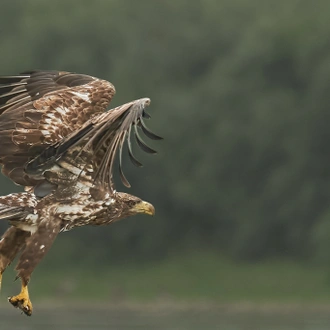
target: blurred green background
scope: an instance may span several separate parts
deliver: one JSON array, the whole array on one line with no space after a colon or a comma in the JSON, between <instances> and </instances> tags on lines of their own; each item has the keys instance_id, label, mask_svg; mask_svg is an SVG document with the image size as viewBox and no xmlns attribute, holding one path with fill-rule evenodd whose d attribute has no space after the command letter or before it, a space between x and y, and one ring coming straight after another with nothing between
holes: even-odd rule
<instances>
[{"instance_id":1,"label":"blurred green background","mask_svg":"<svg viewBox=\"0 0 330 330\"><path fill-rule=\"evenodd\" d=\"M139 216L102 228L85 227L60 235L51 251L36 271L31 285L37 297L119 300L175 299L189 301L207 300L212 302L267 301L330 302L330 147L330 36L330 1L288 0L229 0L121 1L117 0L71 1L18 0L2 1L0 15L0 74L13 74L32 69L65 70L88 74L111 81L118 89L112 107L137 98L150 97L152 119L147 125L166 140L150 144L160 152L154 157L138 153L145 166L138 170L126 161L126 173L132 185L129 192L153 203L157 209L155 218ZM18 284L11 283L15 273L10 269L3 284L4 293L12 294ZM2 195L21 190L2 176L0 182ZM127 190L118 181L117 190ZM3 232L8 224L2 223L0 228Z\"/></svg>"}]
</instances>

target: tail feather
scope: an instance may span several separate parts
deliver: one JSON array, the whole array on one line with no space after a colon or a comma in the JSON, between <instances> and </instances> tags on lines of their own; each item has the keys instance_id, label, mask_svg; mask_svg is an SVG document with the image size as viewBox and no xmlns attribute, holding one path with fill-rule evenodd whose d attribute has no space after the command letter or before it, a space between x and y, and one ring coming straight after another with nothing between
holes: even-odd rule
<instances>
[{"instance_id":1,"label":"tail feather","mask_svg":"<svg viewBox=\"0 0 330 330\"><path fill-rule=\"evenodd\" d=\"M29 213L25 208L21 207L13 206L9 206L2 204L0 204L0 220L14 220L12 219L19 220L21 217L22 221Z\"/></svg>"},{"instance_id":2,"label":"tail feather","mask_svg":"<svg viewBox=\"0 0 330 330\"><path fill-rule=\"evenodd\" d=\"M13 220L17 221L24 220L27 215L33 213L35 207L37 203L37 199L33 193L28 192L19 193L11 194L6 196L0 197L0 220Z\"/></svg>"}]
</instances>

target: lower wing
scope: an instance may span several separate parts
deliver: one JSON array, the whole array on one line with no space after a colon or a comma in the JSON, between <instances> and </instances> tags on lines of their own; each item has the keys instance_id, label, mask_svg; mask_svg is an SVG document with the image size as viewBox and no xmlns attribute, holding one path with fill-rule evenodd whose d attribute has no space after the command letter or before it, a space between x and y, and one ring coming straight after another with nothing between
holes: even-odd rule
<instances>
[{"instance_id":1,"label":"lower wing","mask_svg":"<svg viewBox=\"0 0 330 330\"><path fill-rule=\"evenodd\" d=\"M38 177L43 176L45 172L61 162L66 161L77 168L75 175L79 176L79 171L83 171L87 169L90 176L95 184L107 184L110 191L113 189L112 174L114 161L116 156L117 150L119 150L119 171L122 182L125 186L131 187L123 172L122 167L122 151L125 141L127 141L128 151L129 157L134 165L139 167L143 165L134 156L132 150L131 135L134 135L137 145L144 151L155 155L156 151L149 147L143 140L140 134L140 131L149 138L155 140L163 139L150 131L146 126L143 119L151 117L144 109L151 103L148 98L133 101L98 115L89 120L82 128L72 133L67 137L58 143L48 148L41 154L30 162L26 168L26 172L30 175Z\"/></svg>"}]
</instances>

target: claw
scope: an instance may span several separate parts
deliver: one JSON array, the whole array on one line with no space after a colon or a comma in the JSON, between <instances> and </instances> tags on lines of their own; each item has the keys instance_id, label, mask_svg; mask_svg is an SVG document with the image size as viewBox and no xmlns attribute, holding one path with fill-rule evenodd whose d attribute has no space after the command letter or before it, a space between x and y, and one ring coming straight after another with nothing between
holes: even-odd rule
<instances>
[{"instance_id":1,"label":"claw","mask_svg":"<svg viewBox=\"0 0 330 330\"><path fill-rule=\"evenodd\" d=\"M29 298L29 296L27 286L22 286L22 290L21 290L20 294L8 298L8 300L15 308L19 308L25 315L30 316L32 315L33 307L32 309L32 304Z\"/></svg>"}]
</instances>

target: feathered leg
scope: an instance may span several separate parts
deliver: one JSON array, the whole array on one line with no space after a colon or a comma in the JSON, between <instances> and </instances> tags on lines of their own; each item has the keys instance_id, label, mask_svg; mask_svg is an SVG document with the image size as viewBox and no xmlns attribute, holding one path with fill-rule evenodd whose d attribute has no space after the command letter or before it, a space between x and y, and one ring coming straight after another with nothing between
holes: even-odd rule
<instances>
[{"instance_id":1,"label":"feathered leg","mask_svg":"<svg viewBox=\"0 0 330 330\"><path fill-rule=\"evenodd\" d=\"M5 270L11 263L24 245L26 240L30 235L30 233L19 229L13 226L11 226L3 235L0 241L0 289L1 287L1 283L2 275Z\"/></svg>"},{"instance_id":2,"label":"feathered leg","mask_svg":"<svg viewBox=\"0 0 330 330\"><path fill-rule=\"evenodd\" d=\"M7 300L14 306L22 310L26 315L31 316L32 314L32 304L29 297L28 286L33 270L49 250L60 230L61 226L61 219L57 218L52 218L50 210L48 209L41 211L41 220L35 233L31 235L31 237L26 240L26 246L21 255L17 267L16 265L17 275L21 280L21 292L16 296L11 297Z\"/></svg>"},{"instance_id":3,"label":"feathered leg","mask_svg":"<svg viewBox=\"0 0 330 330\"><path fill-rule=\"evenodd\" d=\"M0 197L0 220L8 220L12 226L5 232L0 241L0 284L1 280L2 274L6 268L13 260L20 251L27 243L33 229L36 224L32 222L35 220L27 217L32 215L36 218L34 211L38 201L34 194L28 192L24 192ZM21 289L22 291L18 300L11 302L21 308L28 316L31 310L32 312L32 307L28 299L25 299L26 295L28 297L27 287Z\"/></svg>"},{"instance_id":4,"label":"feathered leg","mask_svg":"<svg viewBox=\"0 0 330 330\"><path fill-rule=\"evenodd\" d=\"M32 212L35 205L36 205L37 201L34 195L28 192L24 192L0 197L0 220L9 220L12 224L24 222L25 217ZM23 247L27 238L30 236L30 232L24 231L12 225L5 233L0 240L0 288L2 275L6 268L14 259L18 253Z\"/></svg>"}]
</instances>

